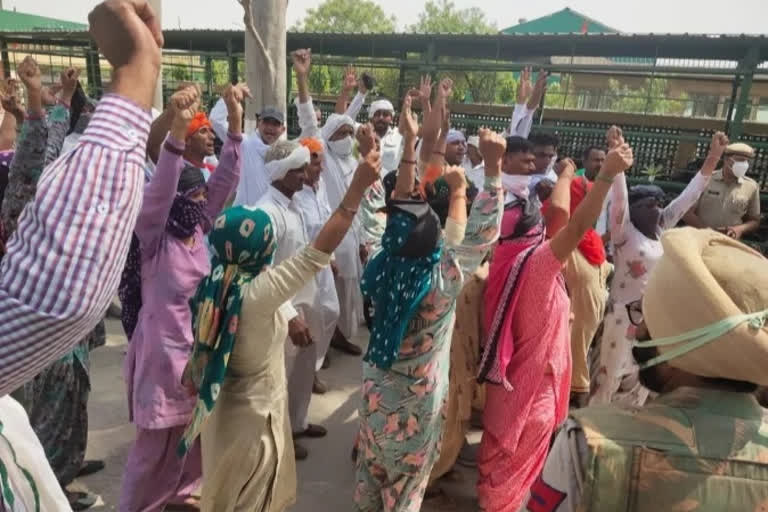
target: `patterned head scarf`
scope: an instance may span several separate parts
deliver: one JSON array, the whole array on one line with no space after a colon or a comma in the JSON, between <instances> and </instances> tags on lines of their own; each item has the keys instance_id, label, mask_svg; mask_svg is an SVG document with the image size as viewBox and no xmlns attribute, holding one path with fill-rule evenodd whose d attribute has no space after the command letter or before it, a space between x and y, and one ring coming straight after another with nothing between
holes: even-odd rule
<instances>
[{"instance_id":1,"label":"patterned head scarf","mask_svg":"<svg viewBox=\"0 0 768 512\"><path fill-rule=\"evenodd\" d=\"M233 349L238 326L245 286L271 263L276 246L273 228L268 214L262 210L239 206L224 211L216 220L209 236L209 241L214 253L211 274L202 281L190 303L193 319L194 348L183 374L182 383L197 392L198 397L191 421L187 426L178 447L178 453L182 455L186 453L198 435L203 424L212 411L227 371L228 360Z\"/></svg>"},{"instance_id":2,"label":"patterned head scarf","mask_svg":"<svg viewBox=\"0 0 768 512\"><path fill-rule=\"evenodd\" d=\"M387 227L382 240L382 250L367 264L361 283L362 295L372 301L375 312L368 350L364 360L384 370L389 369L398 357L401 343L409 322L423 299L431 289L433 267L439 263L442 249L441 231L437 217L428 205L422 201L392 201L389 206Z\"/></svg>"}]
</instances>

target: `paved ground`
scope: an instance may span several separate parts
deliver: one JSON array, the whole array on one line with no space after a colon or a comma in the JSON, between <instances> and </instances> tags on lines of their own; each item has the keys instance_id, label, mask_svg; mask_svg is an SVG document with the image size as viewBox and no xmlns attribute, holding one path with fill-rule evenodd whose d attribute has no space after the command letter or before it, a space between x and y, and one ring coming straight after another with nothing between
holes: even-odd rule
<instances>
[{"instance_id":1,"label":"paved ground","mask_svg":"<svg viewBox=\"0 0 768 512\"><path fill-rule=\"evenodd\" d=\"M357 425L357 409L359 397L360 359L333 352L332 368L322 372L322 379L328 383L331 390L328 394L313 399L310 420L329 427L329 436L322 440L307 440L305 446L310 450L310 458L298 464L299 479L298 502L291 512L339 512L351 510L354 475L350 452ZM89 405L90 417L90 431L87 457L105 460L107 467L103 472L81 480L76 484L102 496L95 510L117 510L121 478L127 451L133 438L134 428L128 423L122 374L122 365L125 342L119 322L110 320L107 327L108 333L107 346L92 353L92 392ZM462 512L477 511L477 506L473 494L475 476L472 471L461 469L452 480L443 485L446 496L427 503L422 507L422 512L455 511ZM473 433L469 440L477 442L479 434Z\"/></svg>"}]
</instances>

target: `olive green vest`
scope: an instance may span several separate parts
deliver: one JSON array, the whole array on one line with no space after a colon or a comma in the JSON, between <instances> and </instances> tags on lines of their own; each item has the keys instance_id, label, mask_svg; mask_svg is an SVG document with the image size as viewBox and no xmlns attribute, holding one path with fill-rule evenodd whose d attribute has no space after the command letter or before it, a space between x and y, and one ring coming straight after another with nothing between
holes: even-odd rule
<instances>
[{"instance_id":1,"label":"olive green vest","mask_svg":"<svg viewBox=\"0 0 768 512\"><path fill-rule=\"evenodd\" d=\"M583 429L588 449L586 460L581 461L585 476L580 510L592 512L657 512L676 511L719 512L768 512L768 421L753 395L695 388L682 388L657 399L640 409L618 412L616 408L589 408L574 412L572 417Z\"/></svg>"}]
</instances>

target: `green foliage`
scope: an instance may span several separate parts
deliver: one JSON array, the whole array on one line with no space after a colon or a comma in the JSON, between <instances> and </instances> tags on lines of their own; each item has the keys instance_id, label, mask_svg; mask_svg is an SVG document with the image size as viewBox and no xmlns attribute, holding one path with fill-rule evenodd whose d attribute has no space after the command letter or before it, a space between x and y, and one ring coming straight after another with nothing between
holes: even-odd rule
<instances>
[{"instance_id":1,"label":"green foliage","mask_svg":"<svg viewBox=\"0 0 768 512\"><path fill-rule=\"evenodd\" d=\"M610 78L607 88L600 90L580 90L575 88L569 75L561 75L559 83L553 83L548 86L545 102L547 108L596 110L631 113L682 116L685 112L688 101L688 94L682 93L678 97L672 98L667 96L667 80L646 78L642 87L634 88Z\"/></svg>"},{"instance_id":2,"label":"green foliage","mask_svg":"<svg viewBox=\"0 0 768 512\"><path fill-rule=\"evenodd\" d=\"M395 31L396 21L395 16L387 16L378 4L369 0L326 0L316 8L309 8L304 19L291 28L292 31L313 32L358 33L391 33Z\"/></svg>"},{"instance_id":3,"label":"green foliage","mask_svg":"<svg viewBox=\"0 0 768 512\"><path fill-rule=\"evenodd\" d=\"M419 14L418 22L408 27L409 32L430 34L439 33L464 34L492 34L497 32L496 24L487 20L484 12L479 8L475 7L464 9L457 9L451 0L428 0L425 5L424 11Z\"/></svg>"}]
</instances>

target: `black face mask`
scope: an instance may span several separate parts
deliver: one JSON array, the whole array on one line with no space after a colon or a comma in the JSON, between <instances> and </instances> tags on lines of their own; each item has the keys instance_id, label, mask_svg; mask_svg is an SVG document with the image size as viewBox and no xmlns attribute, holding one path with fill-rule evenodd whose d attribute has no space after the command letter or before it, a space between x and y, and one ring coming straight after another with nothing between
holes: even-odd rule
<instances>
[{"instance_id":1,"label":"black face mask","mask_svg":"<svg viewBox=\"0 0 768 512\"><path fill-rule=\"evenodd\" d=\"M652 208L647 205L638 205L634 206L630 205L630 220L635 227L646 237L654 240L658 239L660 228L660 221L662 210L659 206Z\"/></svg>"},{"instance_id":2,"label":"black face mask","mask_svg":"<svg viewBox=\"0 0 768 512\"><path fill-rule=\"evenodd\" d=\"M434 253L441 236L441 227L439 217L426 202L413 200L391 200L388 206L389 209L396 210L411 215L416 219L416 223L411 230L407 240L396 254L406 258L418 259L427 257Z\"/></svg>"}]
</instances>

